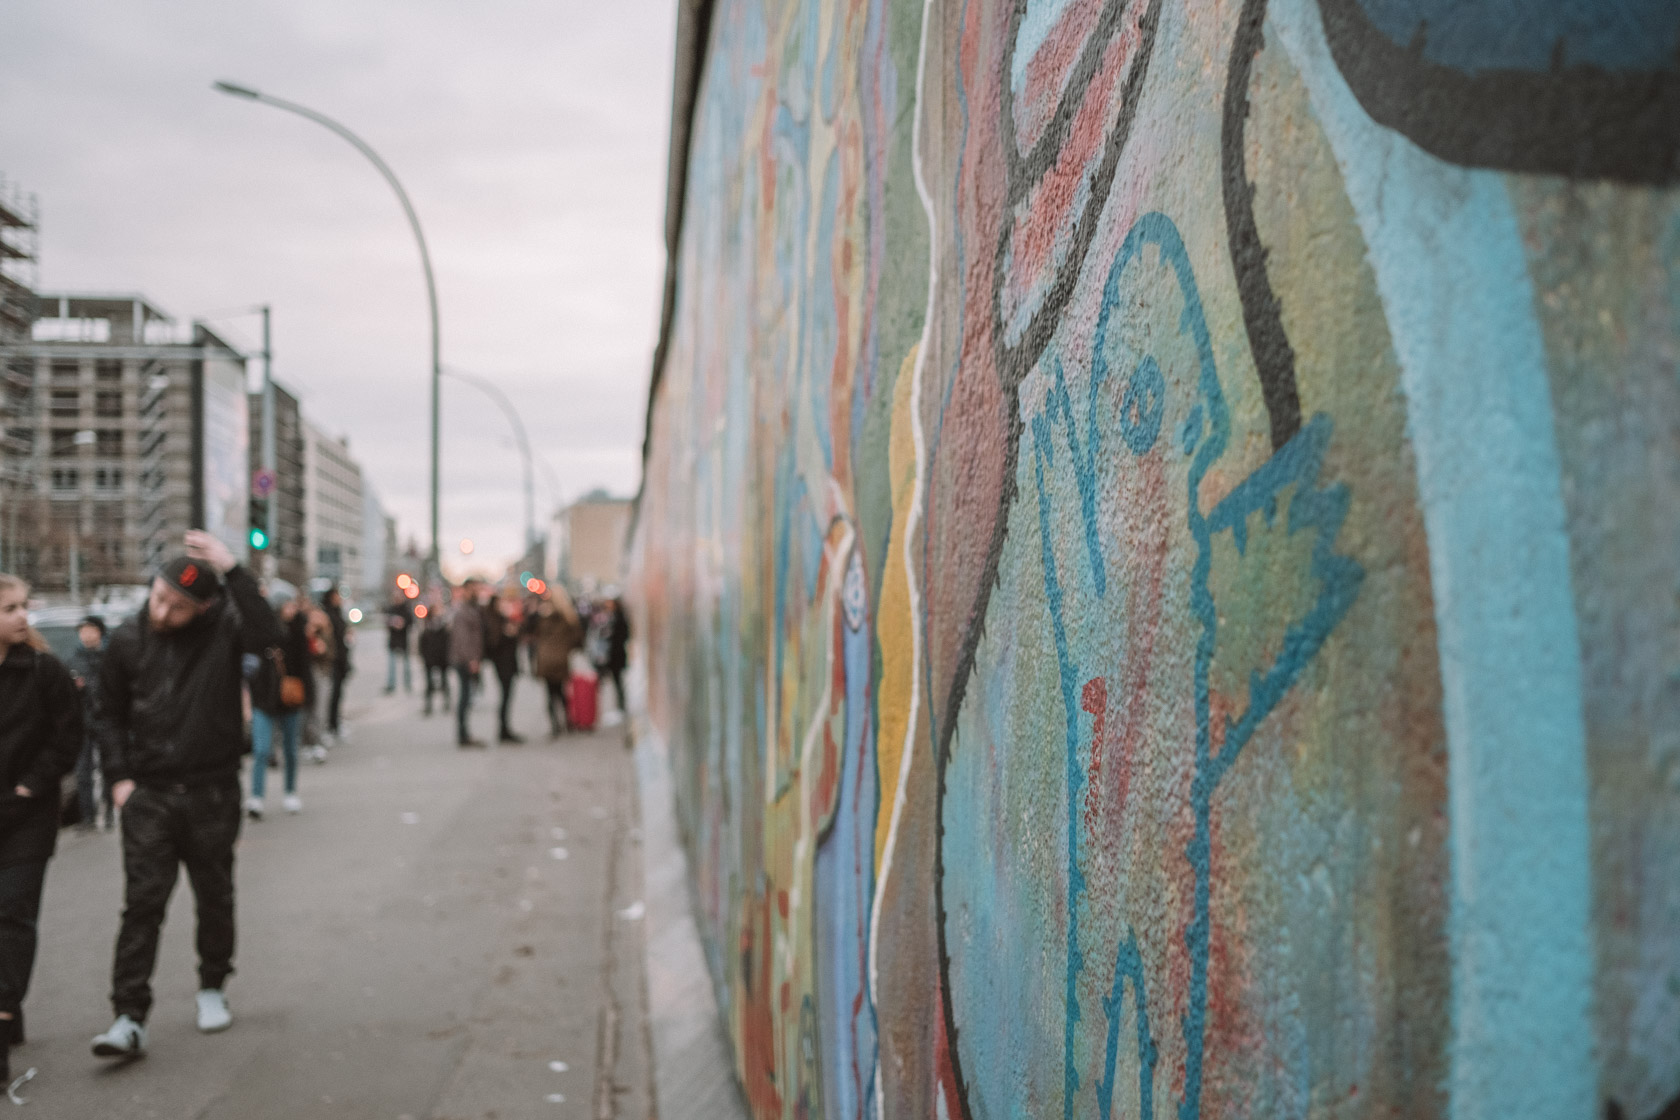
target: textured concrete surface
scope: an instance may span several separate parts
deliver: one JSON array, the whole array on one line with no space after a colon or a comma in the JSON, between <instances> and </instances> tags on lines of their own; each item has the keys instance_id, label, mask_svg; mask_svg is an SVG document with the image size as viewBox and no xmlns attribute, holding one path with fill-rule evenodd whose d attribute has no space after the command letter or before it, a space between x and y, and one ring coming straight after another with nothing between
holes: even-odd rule
<instances>
[{"instance_id":1,"label":"textured concrete surface","mask_svg":"<svg viewBox=\"0 0 1680 1120\"><path fill-rule=\"evenodd\" d=\"M683 5L673 114L667 296L655 360L631 599L647 652L650 729L667 746L708 961L747 1101L758 1118L1382 1116L1647 1120L1680 1112L1680 384L1680 5L1533 0L1518 26L1502 3L1424 0L721 0Z\"/></svg>"},{"instance_id":2,"label":"textured concrete surface","mask_svg":"<svg viewBox=\"0 0 1680 1120\"><path fill-rule=\"evenodd\" d=\"M353 743L300 773L305 812L246 824L238 855L240 944L230 998L237 1023L229 1033L208 1037L196 1034L190 891L180 885L164 932L148 1058L123 1068L91 1058L87 1040L110 1021L106 992L121 891L115 835L68 835L48 875L38 967L26 1009L30 1042L13 1054L14 1071L38 1067L25 1116L75 1118L281 1118L491 1120L519 1117L640 1118L652 1115L652 1084L644 1007L639 838L634 772L620 732L546 741L535 687L522 680L517 720L532 735L527 746L464 752L454 748L451 719L422 720L412 697L382 697L383 653L377 650L350 690ZM482 734L494 718L488 696L474 717Z\"/></svg>"}]
</instances>

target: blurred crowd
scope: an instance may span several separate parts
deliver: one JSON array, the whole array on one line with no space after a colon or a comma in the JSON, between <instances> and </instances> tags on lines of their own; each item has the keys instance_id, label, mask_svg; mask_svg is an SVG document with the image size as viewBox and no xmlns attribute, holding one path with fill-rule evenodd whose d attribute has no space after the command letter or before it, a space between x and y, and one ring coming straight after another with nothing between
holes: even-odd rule
<instances>
[{"instance_id":1,"label":"blurred crowd","mask_svg":"<svg viewBox=\"0 0 1680 1120\"><path fill-rule=\"evenodd\" d=\"M199 1030L213 1034L233 1024L226 991L235 945L234 848L243 822L265 818L271 769L280 770L281 806L287 814L300 814L299 761L322 763L352 740L343 705L362 611L348 609L336 586L313 593L280 580L259 581L214 536L189 531L181 554L159 568L138 611L115 626L91 613L76 626L76 643L61 660L29 622L29 586L0 573L0 913L0 1084L13 1094L9 1050L24 1041L23 1004L33 966L42 887L60 828L120 830L125 886L111 978L114 1023L92 1041L95 1056L128 1061L146 1053L152 975L167 902L183 867L195 896L200 986L194 1001ZM617 592L577 598L537 579L497 586L473 576L458 585L401 586L367 624L384 629L385 694L421 692L423 715L453 712L457 747L483 748L470 723L493 678L497 684L496 739L510 747L527 741L513 726L512 701L521 675L541 684L551 739L624 720L629 621ZM611 682L613 705L602 712L601 684Z\"/></svg>"}]
</instances>

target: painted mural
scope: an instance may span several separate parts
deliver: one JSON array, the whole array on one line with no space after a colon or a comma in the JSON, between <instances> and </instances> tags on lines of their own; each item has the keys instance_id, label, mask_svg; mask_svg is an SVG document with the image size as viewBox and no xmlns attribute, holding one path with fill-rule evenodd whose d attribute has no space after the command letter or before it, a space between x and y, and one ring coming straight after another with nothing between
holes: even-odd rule
<instances>
[{"instance_id":1,"label":"painted mural","mask_svg":"<svg viewBox=\"0 0 1680 1120\"><path fill-rule=\"evenodd\" d=\"M1670 1117L1680 1114L1680 7L1664 0L1598 6L1537 0L1518 29L1496 0L715 0L692 128L672 327L655 391L634 555L653 733L670 752L711 965L749 1106L759 1118Z\"/></svg>"}]
</instances>

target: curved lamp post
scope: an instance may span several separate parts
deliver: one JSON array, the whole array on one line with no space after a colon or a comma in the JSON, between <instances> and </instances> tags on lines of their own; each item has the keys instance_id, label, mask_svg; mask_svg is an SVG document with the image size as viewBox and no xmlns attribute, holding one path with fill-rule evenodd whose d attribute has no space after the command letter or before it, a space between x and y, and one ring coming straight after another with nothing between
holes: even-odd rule
<instances>
[{"instance_id":1,"label":"curved lamp post","mask_svg":"<svg viewBox=\"0 0 1680 1120\"><path fill-rule=\"evenodd\" d=\"M558 495L554 481L554 468L548 466L548 460L538 460L517 409L493 380L448 365L444 373L475 388L491 398L507 417L519 446L519 451L524 459L524 488L526 492L526 548L536 544L536 498L534 494L533 465L537 462L542 462L551 500Z\"/></svg>"},{"instance_id":2,"label":"curved lamp post","mask_svg":"<svg viewBox=\"0 0 1680 1120\"><path fill-rule=\"evenodd\" d=\"M302 116L327 128L351 144L374 165L397 195L419 247L429 303L431 334L430 547L428 561L428 577L441 578L439 543L439 520L440 360L438 304L433 272L426 244L417 215L406 193L392 170L370 146L338 122L304 106L264 94L251 88L224 81L216 81L212 87L225 94L261 103Z\"/></svg>"}]
</instances>

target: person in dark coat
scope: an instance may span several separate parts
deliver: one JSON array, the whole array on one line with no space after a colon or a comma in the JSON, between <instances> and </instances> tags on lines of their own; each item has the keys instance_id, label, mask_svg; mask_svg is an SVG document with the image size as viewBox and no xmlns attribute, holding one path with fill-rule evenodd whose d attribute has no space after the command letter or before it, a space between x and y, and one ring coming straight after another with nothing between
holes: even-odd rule
<instances>
[{"instance_id":1,"label":"person in dark coat","mask_svg":"<svg viewBox=\"0 0 1680 1120\"><path fill-rule=\"evenodd\" d=\"M0 770L3 774L0 797L0 1083L9 1082L8 1046L22 1041L22 1003L29 985L36 952L39 906L47 863L55 851L59 819L58 791L61 778L74 764L83 743L83 706L69 670L49 653L27 623L28 586L14 576L0 575Z\"/></svg>"},{"instance_id":2,"label":"person in dark coat","mask_svg":"<svg viewBox=\"0 0 1680 1120\"><path fill-rule=\"evenodd\" d=\"M630 628L627 615L619 598L615 596L608 600L605 610L606 616L604 627L605 655L598 666L601 675L612 680L621 720L628 713L622 675L628 664L628 644L630 636Z\"/></svg>"},{"instance_id":3,"label":"person in dark coat","mask_svg":"<svg viewBox=\"0 0 1680 1120\"><path fill-rule=\"evenodd\" d=\"M206 1033L226 1029L232 1021L223 987L234 968L234 848L242 820L239 778L244 743L243 694L245 682L281 638L277 621L251 573L238 564L228 546L207 532L192 530L185 535L186 554L166 563L152 582L146 608L114 632L102 667L100 741L115 803L121 811L125 898L113 965L112 1004L117 1016L111 1027L92 1041L95 1056L127 1059L145 1053L145 1021L152 1004L151 979L166 907L184 862L196 901L200 989L197 996L198 1028Z\"/></svg>"},{"instance_id":4,"label":"person in dark coat","mask_svg":"<svg viewBox=\"0 0 1680 1120\"><path fill-rule=\"evenodd\" d=\"M413 626L412 604L400 590L394 592L385 610L387 633L387 682L383 692L390 694L396 691L398 668L400 662L404 692L412 692L412 682L410 658L410 633Z\"/></svg>"},{"instance_id":5,"label":"person in dark coat","mask_svg":"<svg viewBox=\"0 0 1680 1120\"><path fill-rule=\"evenodd\" d=\"M98 685L107 630L103 619L90 614L77 628L78 646L71 656L68 666L81 697L84 726L83 744L76 766L76 779L78 812L77 829L92 832L98 827L98 808L103 803L105 828L114 828L115 818L109 781L100 774L98 747L95 729L98 707ZM101 789L96 797L96 783Z\"/></svg>"},{"instance_id":6,"label":"person in dark coat","mask_svg":"<svg viewBox=\"0 0 1680 1120\"><path fill-rule=\"evenodd\" d=\"M521 744L525 739L513 732L510 722L510 708L519 668L519 650L521 643L521 627L514 617L515 603L504 599L495 599L486 610L486 624L488 633L489 657L496 671L500 690L499 723L499 742L506 744Z\"/></svg>"},{"instance_id":7,"label":"person in dark coat","mask_svg":"<svg viewBox=\"0 0 1680 1120\"><path fill-rule=\"evenodd\" d=\"M351 670L350 646L353 640L349 630L339 589L335 586L328 589L322 596L321 605L331 627L333 654L329 675L326 727L322 738L326 745L334 745L345 737L341 724L341 709L344 684Z\"/></svg>"},{"instance_id":8,"label":"person in dark coat","mask_svg":"<svg viewBox=\"0 0 1680 1120\"><path fill-rule=\"evenodd\" d=\"M287 813L300 813L302 804L297 792L298 755L304 709L311 703L314 686L307 622L294 587L277 581L268 594L268 602L275 611L281 634L279 645L270 651L251 682L253 756L247 814L253 821L262 819L268 766L276 730L281 736L284 786L283 807ZM302 694L287 698L284 682L288 677L298 679Z\"/></svg>"},{"instance_id":9,"label":"person in dark coat","mask_svg":"<svg viewBox=\"0 0 1680 1120\"><path fill-rule=\"evenodd\" d=\"M458 747L482 747L483 743L470 735L469 718L473 690L477 683L482 661L488 648L486 617L478 598L484 586L483 579L470 576L461 587L459 600L452 613L450 627L450 660L458 676L457 719Z\"/></svg>"},{"instance_id":10,"label":"person in dark coat","mask_svg":"<svg viewBox=\"0 0 1680 1120\"><path fill-rule=\"evenodd\" d=\"M450 629L447 613L440 604L435 602L425 609L424 624L417 643L426 679L423 715L432 715L434 693L441 693L445 713L450 705L449 684L450 658Z\"/></svg>"}]
</instances>

